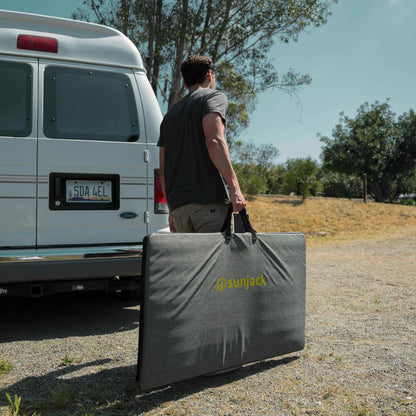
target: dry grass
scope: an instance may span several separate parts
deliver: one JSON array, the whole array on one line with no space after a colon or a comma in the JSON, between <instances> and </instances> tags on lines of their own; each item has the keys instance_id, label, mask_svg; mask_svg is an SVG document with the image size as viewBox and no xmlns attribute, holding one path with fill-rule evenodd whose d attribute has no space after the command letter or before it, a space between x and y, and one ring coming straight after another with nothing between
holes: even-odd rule
<instances>
[{"instance_id":1,"label":"dry grass","mask_svg":"<svg viewBox=\"0 0 416 416\"><path fill-rule=\"evenodd\" d=\"M386 234L397 234L411 230L416 230L416 208L411 206L378 203L372 202L364 203L360 200L353 200L337 198L312 198L302 201L300 197L278 196L257 196L250 199L248 203L248 210L253 227L259 232L302 232L306 237L309 245L317 245L327 242L332 242L342 240L358 240L380 238Z\"/></svg>"}]
</instances>

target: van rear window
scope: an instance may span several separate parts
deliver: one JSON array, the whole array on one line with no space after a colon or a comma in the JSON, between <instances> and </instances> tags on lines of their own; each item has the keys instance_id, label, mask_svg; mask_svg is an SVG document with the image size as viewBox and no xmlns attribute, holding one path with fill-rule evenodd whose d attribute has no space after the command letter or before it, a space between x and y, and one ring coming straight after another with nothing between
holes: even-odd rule
<instances>
[{"instance_id":1,"label":"van rear window","mask_svg":"<svg viewBox=\"0 0 416 416\"><path fill-rule=\"evenodd\" d=\"M32 68L29 64L6 61L0 61L0 136L26 137L31 133L32 127Z\"/></svg>"},{"instance_id":2,"label":"van rear window","mask_svg":"<svg viewBox=\"0 0 416 416\"><path fill-rule=\"evenodd\" d=\"M132 86L129 77L124 74L114 72L53 66L45 68L44 81L45 88L44 99L44 132L47 137L54 138L112 141L134 141L138 139L139 131L137 110Z\"/></svg>"}]
</instances>

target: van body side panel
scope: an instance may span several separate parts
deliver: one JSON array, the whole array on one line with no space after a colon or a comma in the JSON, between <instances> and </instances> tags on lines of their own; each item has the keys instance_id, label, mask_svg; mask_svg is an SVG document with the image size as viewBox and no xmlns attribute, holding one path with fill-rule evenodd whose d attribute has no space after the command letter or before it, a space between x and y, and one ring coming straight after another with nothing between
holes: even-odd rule
<instances>
[{"instance_id":1,"label":"van body side panel","mask_svg":"<svg viewBox=\"0 0 416 416\"><path fill-rule=\"evenodd\" d=\"M2 78L1 82L7 83L2 88L2 93L0 99L0 112L8 111L16 105L16 100L30 99L30 110L25 117L32 120L27 120L29 128L27 131L19 130L22 121L17 119L15 123L9 121L11 115L0 121L0 247L11 247L32 246L36 245L36 214L37 170L36 166L37 132L36 116L37 84L33 81L37 75L38 65L37 60L13 58L0 54L0 72L3 76L15 71L23 70L21 81L26 83L25 78L30 76L30 97L17 97L21 88L16 88L12 83L21 79L9 80ZM10 131L4 135L5 130L16 128L16 135L28 135L25 137L17 137ZM13 68L8 72L8 65L17 65L17 69Z\"/></svg>"},{"instance_id":2,"label":"van body side panel","mask_svg":"<svg viewBox=\"0 0 416 416\"><path fill-rule=\"evenodd\" d=\"M34 246L36 241L36 139L32 138L16 139L18 138L6 138L2 137L0 140L0 246L5 247Z\"/></svg>"},{"instance_id":3,"label":"van body side panel","mask_svg":"<svg viewBox=\"0 0 416 416\"><path fill-rule=\"evenodd\" d=\"M149 210L149 234L157 232L161 232L162 230L167 232L168 228L164 230L167 226L166 221L166 215L156 214L154 208L155 200L154 198L155 192L154 188L155 184L154 172L149 172L150 175L148 184L149 188L149 204L151 207ZM152 166L157 167L159 166L159 149L155 143L148 145L149 159L149 163L153 162Z\"/></svg>"},{"instance_id":4,"label":"van body side panel","mask_svg":"<svg viewBox=\"0 0 416 416\"><path fill-rule=\"evenodd\" d=\"M159 138L160 126L162 119L162 114L159 105L149 82L146 76L143 72L135 71L135 78L139 91L140 97L142 104L143 114L145 121L147 143L152 144L150 143L156 144ZM159 165L158 159L156 165Z\"/></svg>"},{"instance_id":5,"label":"van body side panel","mask_svg":"<svg viewBox=\"0 0 416 416\"><path fill-rule=\"evenodd\" d=\"M154 197L155 193L154 188L154 169L159 168L159 151L157 144L159 138L160 126L162 119L162 114L160 110L159 105L150 84L144 73L136 71L135 77L139 90L144 115L147 141L148 145L148 209L149 215L148 234L167 229L167 216L164 214L155 214L154 203L155 205Z\"/></svg>"}]
</instances>

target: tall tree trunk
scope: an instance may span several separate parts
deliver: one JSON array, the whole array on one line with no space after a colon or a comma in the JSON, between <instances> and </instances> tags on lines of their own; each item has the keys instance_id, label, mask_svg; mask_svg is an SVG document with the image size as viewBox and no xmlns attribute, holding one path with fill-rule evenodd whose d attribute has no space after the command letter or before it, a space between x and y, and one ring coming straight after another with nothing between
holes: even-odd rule
<instances>
[{"instance_id":1,"label":"tall tree trunk","mask_svg":"<svg viewBox=\"0 0 416 416\"><path fill-rule=\"evenodd\" d=\"M209 30L211 17L212 13L212 0L207 0L206 14L205 18L204 25L201 36L201 42L200 47L199 54L204 55L206 52L207 45L207 41L206 37Z\"/></svg>"},{"instance_id":2,"label":"tall tree trunk","mask_svg":"<svg viewBox=\"0 0 416 416\"><path fill-rule=\"evenodd\" d=\"M172 85L169 97L168 106L168 110L178 101L179 97L181 83L181 78L180 67L184 57L185 41L187 29L188 7L188 0L182 0L182 8L180 22L180 35L179 40L177 46L176 53L175 62L172 74Z\"/></svg>"},{"instance_id":3,"label":"tall tree trunk","mask_svg":"<svg viewBox=\"0 0 416 416\"><path fill-rule=\"evenodd\" d=\"M121 6L120 10L121 14L122 32L127 36L129 36L129 30L128 32L129 26L129 21L130 1L128 0L121 0Z\"/></svg>"},{"instance_id":4,"label":"tall tree trunk","mask_svg":"<svg viewBox=\"0 0 416 416\"><path fill-rule=\"evenodd\" d=\"M378 202L385 202L384 194L382 189L381 188L379 183L377 182L371 182L370 185L370 189L372 192L374 196L375 201Z\"/></svg>"},{"instance_id":5,"label":"tall tree trunk","mask_svg":"<svg viewBox=\"0 0 416 416\"><path fill-rule=\"evenodd\" d=\"M147 2L146 9L147 13L146 13L148 29L148 40L147 55L145 59L145 64L149 80L156 95L157 95L157 87L156 90L153 86L153 80L154 70L153 66L154 60L154 47L155 39L154 22L155 0L148 0Z\"/></svg>"},{"instance_id":6,"label":"tall tree trunk","mask_svg":"<svg viewBox=\"0 0 416 416\"><path fill-rule=\"evenodd\" d=\"M163 0L157 0L156 8L155 25L156 30L155 39L155 44L153 64L153 71L151 83L153 90L157 96L157 92L159 81L159 74L161 62L161 54L163 38L162 35L162 20Z\"/></svg>"},{"instance_id":7,"label":"tall tree trunk","mask_svg":"<svg viewBox=\"0 0 416 416\"><path fill-rule=\"evenodd\" d=\"M221 41L227 29L227 27L229 23L230 14L232 5L232 0L226 0L226 9L224 12L223 22L216 40L213 52L211 57L214 63L217 61L218 53Z\"/></svg>"}]
</instances>

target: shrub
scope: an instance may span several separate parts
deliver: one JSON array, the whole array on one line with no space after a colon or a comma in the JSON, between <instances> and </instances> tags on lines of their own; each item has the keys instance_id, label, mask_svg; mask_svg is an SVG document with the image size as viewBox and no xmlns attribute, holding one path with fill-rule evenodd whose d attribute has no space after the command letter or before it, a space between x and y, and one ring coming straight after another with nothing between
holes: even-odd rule
<instances>
[{"instance_id":1,"label":"shrub","mask_svg":"<svg viewBox=\"0 0 416 416\"><path fill-rule=\"evenodd\" d=\"M0 375L7 374L11 372L14 368L14 367L10 362L6 361L0 361Z\"/></svg>"},{"instance_id":2,"label":"shrub","mask_svg":"<svg viewBox=\"0 0 416 416\"><path fill-rule=\"evenodd\" d=\"M416 201L413 199L400 199L399 201L401 205L416 206Z\"/></svg>"},{"instance_id":3,"label":"shrub","mask_svg":"<svg viewBox=\"0 0 416 416\"><path fill-rule=\"evenodd\" d=\"M350 198L361 198L363 193L362 188L362 180L354 176L338 173L333 172L329 172L324 174L322 180L322 186L323 196L327 197Z\"/></svg>"}]
</instances>

